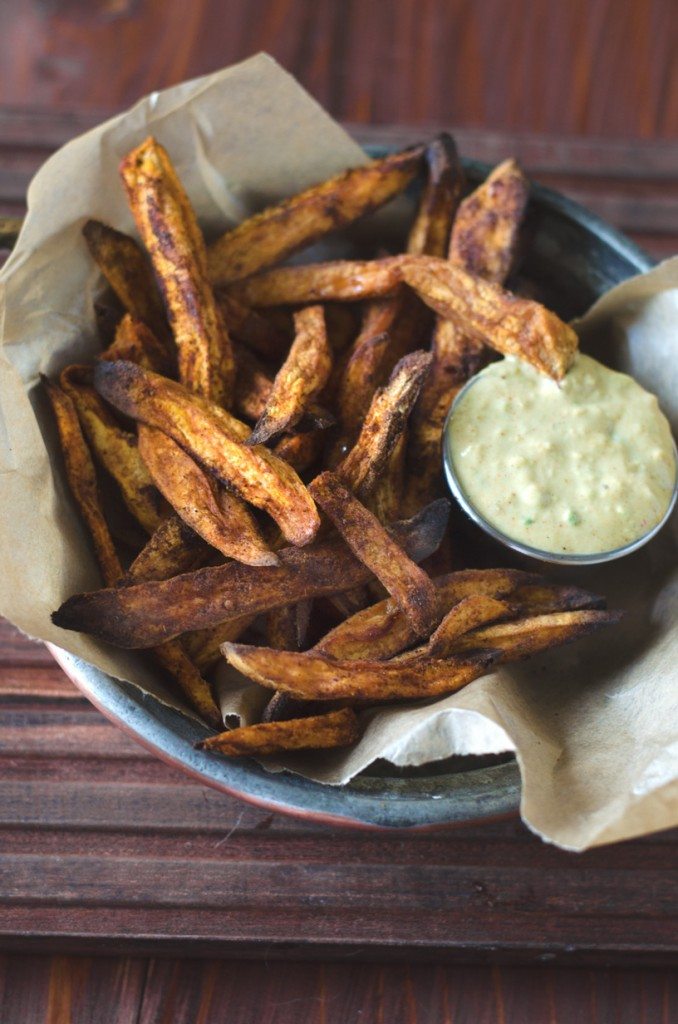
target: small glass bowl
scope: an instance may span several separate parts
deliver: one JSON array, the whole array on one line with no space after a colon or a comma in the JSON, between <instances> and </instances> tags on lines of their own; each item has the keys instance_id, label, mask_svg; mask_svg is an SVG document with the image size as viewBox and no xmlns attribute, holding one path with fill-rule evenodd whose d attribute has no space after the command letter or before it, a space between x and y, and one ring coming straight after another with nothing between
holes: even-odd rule
<instances>
[{"instance_id":1,"label":"small glass bowl","mask_svg":"<svg viewBox=\"0 0 678 1024\"><path fill-rule=\"evenodd\" d=\"M548 563L566 565L593 565L608 562L625 556L639 549L651 540L661 529L669 519L678 499L678 450L674 441L673 447L674 451L675 476L672 496L664 516L654 525L650 531L626 545L609 551L595 553L583 554L549 552L520 542L502 532L489 522L470 500L464 491L458 478L446 441L449 424L456 408L470 387L479 379L476 375L457 394L447 414L443 435L443 467L448 486L459 504L473 522L495 540L512 550L526 556Z\"/></svg>"}]
</instances>

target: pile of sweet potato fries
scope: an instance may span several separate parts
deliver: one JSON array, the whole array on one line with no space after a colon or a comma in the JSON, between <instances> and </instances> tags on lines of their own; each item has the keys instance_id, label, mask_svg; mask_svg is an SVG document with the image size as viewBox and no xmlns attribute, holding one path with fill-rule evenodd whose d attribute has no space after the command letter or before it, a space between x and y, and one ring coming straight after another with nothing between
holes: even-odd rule
<instances>
[{"instance_id":1,"label":"pile of sweet potato fries","mask_svg":"<svg viewBox=\"0 0 678 1024\"><path fill-rule=\"evenodd\" d=\"M565 374L576 350L577 336L553 312L502 287L514 267L529 186L515 160L505 161L469 196L453 141L446 135L348 171L252 217L207 246L188 198L163 147L150 137L122 161L120 171L142 244L95 220L83 228L92 255L111 288L111 298L98 309L103 348L95 366L68 365L57 381L44 381L54 412L69 486L92 539L106 588L69 598L53 616L55 623L122 647L148 649L207 724L224 729L208 677L222 656L241 673L272 691L260 723L222 732L201 744L220 753L261 755L288 749L339 747L359 738L362 710L385 702L428 699L451 693L501 664L565 643L619 618L594 594L514 569L469 569L448 528L449 505L442 496L441 441L445 417L456 391L497 352L519 356L558 380ZM424 182L404 253L363 260L276 267L290 255L379 208L417 180Z\"/></svg>"}]
</instances>

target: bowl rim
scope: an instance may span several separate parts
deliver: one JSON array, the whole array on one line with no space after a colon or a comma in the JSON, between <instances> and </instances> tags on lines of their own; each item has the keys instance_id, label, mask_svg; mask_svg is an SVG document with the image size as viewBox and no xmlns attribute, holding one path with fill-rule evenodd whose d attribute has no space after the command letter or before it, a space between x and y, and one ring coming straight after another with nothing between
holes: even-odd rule
<instances>
[{"instance_id":1,"label":"bowl rim","mask_svg":"<svg viewBox=\"0 0 678 1024\"><path fill-rule=\"evenodd\" d=\"M211 731L130 684L116 679L52 643L45 644L68 677L103 715L166 763L179 768L203 784L270 811L325 824L359 829L413 832L452 828L477 822L499 820L518 815L522 781L515 757L506 763L454 773L422 776L412 779L360 775L342 787L321 784L289 772L270 773L252 759L228 759L194 749L193 743ZM594 234L613 254L631 264L638 275L651 269L656 262L628 238L572 199L530 180L530 204L543 205ZM461 163L472 182L484 179L492 168L491 163L463 157ZM373 158L396 150L397 146L365 145L367 154Z\"/></svg>"}]
</instances>

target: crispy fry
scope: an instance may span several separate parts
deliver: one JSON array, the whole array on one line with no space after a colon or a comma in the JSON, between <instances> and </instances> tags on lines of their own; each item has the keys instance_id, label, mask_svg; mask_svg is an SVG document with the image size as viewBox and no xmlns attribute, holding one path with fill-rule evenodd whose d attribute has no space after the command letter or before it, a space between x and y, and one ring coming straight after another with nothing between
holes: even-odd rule
<instances>
[{"instance_id":1,"label":"crispy fry","mask_svg":"<svg viewBox=\"0 0 678 1024\"><path fill-rule=\"evenodd\" d=\"M196 568L206 561L210 550L207 544L176 515L172 514L161 523L120 581L123 584L141 580L163 580Z\"/></svg>"},{"instance_id":2,"label":"crispy fry","mask_svg":"<svg viewBox=\"0 0 678 1024\"><path fill-rule=\"evenodd\" d=\"M167 323L164 309L152 269L145 255L134 239L96 220L88 220L83 229L83 234L90 252L102 273L124 307L131 315L147 324L158 338L164 340L167 335Z\"/></svg>"},{"instance_id":3,"label":"crispy fry","mask_svg":"<svg viewBox=\"0 0 678 1024\"><path fill-rule=\"evenodd\" d=\"M384 470L366 504L380 522L385 524L399 517L404 490L404 483L405 461L407 442L407 427L396 442L387 460Z\"/></svg>"},{"instance_id":4,"label":"crispy fry","mask_svg":"<svg viewBox=\"0 0 678 1024\"><path fill-rule=\"evenodd\" d=\"M49 398L53 410L60 441L69 488L90 534L101 571L106 583L110 586L121 575L122 569L102 509L94 465L81 429L75 406L71 398L55 383L42 376L41 380Z\"/></svg>"},{"instance_id":5,"label":"crispy fry","mask_svg":"<svg viewBox=\"0 0 678 1024\"><path fill-rule=\"evenodd\" d=\"M418 213L409 235L407 249L408 253L416 255L423 254L442 257L447 253L450 231L464 187L464 176L454 141L448 133L442 133L426 147L426 159L428 170L428 179L420 203Z\"/></svg>"},{"instance_id":6,"label":"crispy fry","mask_svg":"<svg viewBox=\"0 0 678 1024\"><path fill-rule=\"evenodd\" d=\"M348 170L255 215L221 237L210 246L208 257L210 277L215 284L224 284L242 279L276 263L327 234L346 226L382 205L403 191L419 171L424 150L423 146L417 146L377 159L363 166Z\"/></svg>"},{"instance_id":7,"label":"crispy fry","mask_svg":"<svg viewBox=\"0 0 678 1024\"><path fill-rule=\"evenodd\" d=\"M267 512L275 519L286 538L293 544L306 544L314 537L319 524L318 515L310 495L293 469L262 446L247 446L232 438L241 424L222 409L188 394L181 386L142 369L129 362L99 363L95 372L95 388L116 408L150 426L154 426L170 436L226 486L233 489L240 497Z\"/></svg>"},{"instance_id":8,"label":"crispy fry","mask_svg":"<svg viewBox=\"0 0 678 1024\"><path fill-rule=\"evenodd\" d=\"M511 592L511 603L521 615L538 614L585 609L606 609L606 600L603 596L569 585L559 585L543 580L537 580L533 582L526 582Z\"/></svg>"},{"instance_id":9,"label":"crispy fry","mask_svg":"<svg viewBox=\"0 0 678 1024\"><path fill-rule=\"evenodd\" d=\"M392 599L387 599L356 613L328 633L315 645L314 649L337 659L384 660L399 654L416 641L416 634L410 622ZM530 574L508 569L465 570L434 578L433 582L437 590L438 612L440 619L460 602L471 596L486 597L497 599L510 597L511 605L518 588L531 585L535 578Z\"/></svg>"},{"instance_id":10,"label":"crispy fry","mask_svg":"<svg viewBox=\"0 0 678 1024\"><path fill-rule=\"evenodd\" d=\"M425 645L399 656L397 660L400 663L431 658L447 658L455 649L455 642L470 631L486 623L509 617L515 614L510 605L489 596L475 594L464 598L449 611Z\"/></svg>"},{"instance_id":11,"label":"crispy fry","mask_svg":"<svg viewBox=\"0 0 678 1024\"><path fill-rule=\"evenodd\" d=\"M495 167L485 181L461 203L455 219L448 255L450 261L476 276L497 284L503 284L513 267L518 243L519 231L529 194L529 183L517 162L510 158Z\"/></svg>"},{"instance_id":12,"label":"crispy fry","mask_svg":"<svg viewBox=\"0 0 678 1024\"><path fill-rule=\"evenodd\" d=\"M266 705L261 715L261 723L284 721L302 718L325 713L334 708L333 703L309 700L302 700L282 691L276 691Z\"/></svg>"},{"instance_id":13,"label":"crispy fry","mask_svg":"<svg viewBox=\"0 0 678 1024\"><path fill-rule=\"evenodd\" d=\"M263 686L284 691L302 699L329 700L340 698L355 698L377 702L406 698L422 699L454 692L487 672L493 661L492 653L485 652L466 658L427 659L403 661L339 661L317 651L301 652L277 651L265 648L226 642L222 650L229 663L240 672Z\"/></svg>"},{"instance_id":14,"label":"crispy fry","mask_svg":"<svg viewBox=\"0 0 678 1024\"><path fill-rule=\"evenodd\" d=\"M253 615L308 598L342 592L366 582L370 576L369 570L356 559L341 539L337 538L305 548L288 547L278 552L280 565L270 567L253 567L231 562L215 567L208 567L167 580L73 596L53 615L54 623L64 628L86 632L122 647L148 647L189 631L213 626L244 615ZM445 531L449 510L448 502L438 501L411 520L392 526L392 535L412 559L421 561L436 549Z\"/></svg>"},{"instance_id":15,"label":"crispy fry","mask_svg":"<svg viewBox=\"0 0 678 1024\"><path fill-rule=\"evenodd\" d=\"M74 403L81 425L95 456L117 483L124 501L130 512L146 531L152 535L169 512L160 493L156 488L140 455L135 435L121 428L96 392L87 381L91 380L91 368L74 365L64 369L60 376L61 386Z\"/></svg>"},{"instance_id":16,"label":"crispy fry","mask_svg":"<svg viewBox=\"0 0 678 1024\"><path fill-rule=\"evenodd\" d=\"M349 745L357 740L359 736L357 716L351 708L344 709L306 718L257 724L238 728L206 739L195 745L199 749L217 752L231 756L261 756L289 750L337 748Z\"/></svg>"},{"instance_id":17,"label":"crispy fry","mask_svg":"<svg viewBox=\"0 0 678 1024\"><path fill-rule=\"evenodd\" d=\"M300 650L304 648L309 625L312 602L307 600L276 609L268 613L266 617L266 636L269 646L280 649L293 650Z\"/></svg>"},{"instance_id":18,"label":"crispy fry","mask_svg":"<svg viewBox=\"0 0 678 1024\"><path fill-rule=\"evenodd\" d=\"M398 299L377 300L369 304L363 326L338 382L336 402L338 408L341 433L334 446L333 463L351 448L358 436L376 389L384 383L383 374L387 351L391 344L391 336L386 329L379 332L375 329L385 321L390 326L398 307Z\"/></svg>"},{"instance_id":19,"label":"crispy fry","mask_svg":"<svg viewBox=\"0 0 678 1024\"><path fill-rule=\"evenodd\" d=\"M431 354L423 352L414 352L404 357L396 366L387 385L375 393L357 442L336 469L337 474L352 491L362 500L366 500L374 490L388 460L404 429L409 415L431 361Z\"/></svg>"},{"instance_id":20,"label":"crispy fry","mask_svg":"<svg viewBox=\"0 0 678 1024\"><path fill-rule=\"evenodd\" d=\"M172 640L153 648L153 655L166 671L175 679L184 695L206 722L216 728L223 727L222 718L209 686L178 640Z\"/></svg>"},{"instance_id":21,"label":"crispy fry","mask_svg":"<svg viewBox=\"0 0 678 1024\"><path fill-rule=\"evenodd\" d=\"M275 565L278 559L264 541L250 512L241 501L219 487L177 443L158 429L141 424L139 428L139 452L156 485L184 522L213 547L227 557L250 565Z\"/></svg>"},{"instance_id":22,"label":"crispy fry","mask_svg":"<svg viewBox=\"0 0 678 1024\"><path fill-rule=\"evenodd\" d=\"M490 650L498 654L500 663L523 659L556 646L570 643L604 626L618 623L624 614L619 611L586 610L558 612L494 625L472 631L457 640L453 648L455 655L471 651Z\"/></svg>"},{"instance_id":23,"label":"crispy fry","mask_svg":"<svg viewBox=\"0 0 678 1024\"><path fill-rule=\"evenodd\" d=\"M237 370L236 385L234 397L234 411L245 420L256 422L263 414L273 386L273 381L259 360L246 349L241 346L236 346L236 358Z\"/></svg>"},{"instance_id":24,"label":"crispy fry","mask_svg":"<svg viewBox=\"0 0 678 1024\"><path fill-rule=\"evenodd\" d=\"M259 307L308 304L326 301L356 301L385 296L395 291L401 280L401 266L408 257L400 255L371 261L334 261L271 270L238 283L229 290L229 294L245 305Z\"/></svg>"},{"instance_id":25,"label":"crispy fry","mask_svg":"<svg viewBox=\"0 0 678 1024\"><path fill-rule=\"evenodd\" d=\"M440 466L442 434L445 420L454 396L462 385L487 362L488 350L485 344L450 320L438 318L433 339L433 363L413 412L408 455L408 483L405 508L413 510L430 500L443 488ZM449 259L461 268L497 284L503 283L513 264L520 227L529 192L529 183L515 161L505 161L492 172L484 183L461 204L451 234Z\"/></svg>"},{"instance_id":26,"label":"crispy fry","mask_svg":"<svg viewBox=\"0 0 678 1024\"><path fill-rule=\"evenodd\" d=\"M113 341L97 358L104 360L129 360L143 367L167 376L172 374L173 366L165 350L151 330L143 321L126 313L118 323Z\"/></svg>"},{"instance_id":27,"label":"crispy fry","mask_svg":"<svg viewBox=\"0 0 678 1024\"><path fill-rule=\"evenodd\" d=\"M495 285L473 276L446 261L428 257L409 257L401 269L404 280L440 315L459 324L463 330L477 337L504 355L513 355L525 359L541 372L558 380L562 379L574 358L578 343L576 333L552 312L534 301L519 298Z\"/></svg>"},{"instance_id":28,"label":"crispy fry","mask_svg":"<svg viewBox=\"0 0 678 1024\"><path fill-rule=\"evenodd\" d=\"M321 306L309 306L295 313L295 339L286 360L276 376L264 410L249 439L250 444L263 443L293 427L298 423L311 402L320 392L328 380L332 365L332 355L327 339L323 310Z\"/></svg>"},{"instance_id":29,"label":"crispy fry","mask_svg":"<svg viewBox=\"0 0 678 1024\"><path fill-rule=\"evenodd\" d=\"M207 277L207 257L204 242L189 200L163 147L150 136L121 162L120 171L139 232L147 248L163 292L177 349L180 379L189 389L221 405L229 406L235 381L235 365L231 343Z\"/></svg>"},{"instance_id":30,"label":"crispy fry","mask_svg":"<svg viewBox=\"0 0 678 1024\"><path fill-rule=\"evenodd\" d=\"M409 620L418 636L429 635L439 621L436 590L429 577L403 551L379 522L341 482L332 472L324 472L313 481L309 488L317 503L330 518L355 555L371 570L391 595Z\"/></svg>"}]
</instances>

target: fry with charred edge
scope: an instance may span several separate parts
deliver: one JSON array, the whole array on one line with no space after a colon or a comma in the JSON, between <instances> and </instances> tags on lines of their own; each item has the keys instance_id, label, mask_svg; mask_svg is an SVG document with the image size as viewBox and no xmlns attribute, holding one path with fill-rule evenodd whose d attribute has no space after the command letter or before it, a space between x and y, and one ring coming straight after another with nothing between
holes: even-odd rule
<instances>
[{"instance_id":1,"label":"fry with charred edge","mask_svg":"<svg viewBox=\"0 0 678 1024\"><path fill-rule=\"evenodd\" d=\"M215 241L209 248L208 261L211 280L220 285L239 280L275 264L327 234L345 227L404 191L420 169L424 147L416 146L398 153L391 154L337 175L253 216Z\"/></svg>"},{"instance_id":2,"label":"fry with charred edge","mask_svg":"<svg viewBox=\"0 0 678 1024\"><path fill-rule=\"evenodd\" d=\"M131 315L147 324L157 337L164 341L167 335L167 325L165 313L153 272L145 255L133 238L96 220L88 220L83 229L83 234L91 254L102 273L124 307Z\"/></svg>"},{"instance_id":3,"label":"fry with charred edge","mask_svg":"<svg viewBox=\"0 0 678 1024\"><path fill-rule=\"evenodd\" d=\"M396 656L414 643L417 638L411 623L392 599L386 599L356 613L328 633L315 645L314 650L341 660L384 660ZM438 612L441 619L454 606L469 596L486 596L496 599L511 594L518 582L530 577L517 570L491 570L465 570L432 579L437 592Z\"/></svg>"},{"instance_id":4,"label":"fry with charred edge","mask_svg":"<svg viewBox=\"0 0 678 1024\"><path fill-rule=\"evenodd\" d=\"M128 571L118 583L125 585L135 580L163 580L199 567L207 560L210 550L207 544L175 514L171 514L167 519L162 522L132 563Z\"/></svg>"},{"instance_id":5,"label":"fry with charred edge","mask_svg":"<svg viewBox=\"0 0 678 1024\"><path fill-rule=\"evenodd\" d=\"M447 252L451 228L461 197L464 185L464 176L454 141L448 133L442 133L426 147L426 161L428 169L428 176L415 221L410 231L407 248L408 253L416 255L422 254L444 257Z\"/></svg>"},{"instance_id":6,"label":"fry with charred edge","mask_svg":"<svg viewBox=\"0 0 678 1024\"><path fill-rule=\"evenodd\" d=\"M293 427L298 423L311 402L321 391L328 379L332 365L332 354L328 343L322 306L310 306L297 311L294 316L295 338L285 361L276 376L264 410L253 431L248 443L253 444L263 443Z\"/></svg>"},{"instance_id":7,"label":"fry with charred edge","mask_svg":"<svg viewBox=\"0 0 678 1024\"><path fill-rule=\"evenodd\" d=\"M266 318L256 311L244 306L233 297L222 291L217 291L216 300L229 334L250 350L265 359L279 363L287 352L291 342L291 335L277 325L270 317Z\"/></svg>"},{"instance_id":8,"label":"fry with charred edge","mask_svg":"<svg viewBox=\"0 0 678 1024\"><path fill-rule=\"evenodd\" d=\"M469 595L452 607L425 645L399 656L396 660L400 663L428 658L447 658L454 650L455 642L471 630L486 623L509 617L515 614L510 604L485 595Z\"/></svg>"},{"instance_id":9,"label":"fry with charred edge","mask_svg":"<svg viewBox=\"0 0 678 1024\"><path fill-rule=\"evenodd\" d=\"M121 428L94 389L85 382L91 379L91 368L74 365L64 369L60 376L61 386L74 403L80 423L95 456L117 483L124 501L130 512L148 533L152 534L169 512L143 461L138 448L137 439L133 434Z\"/></svg>"},{"instance_id":10,"label":"fry with charred edge","mask_svg":"<svg viewBox=\"0 0 678 1024\"><path fill-rule=\"evenodd\" d=\"M335 470L337 474L349 488L362 500L366 500L374 490L391 453L405 428L406 422L431 362L431 354L419 351L403 357L394 369L388 384L375 393L357 442Z\"/></svg>"},{"instance_id":11,"label":"fry with charred edge","mask_svg":"<svg viewBox=\"0 0 678 1024\"><path fill-rule=\"evenodd\" d=\"M623 615L621 611L577 610L543 615L494 625L472 631L457 640L453 647L453 653L461 655L469 651L489 650L497 654L499 663L523 659L556 646L572 642L604 626L617 623Z\"/></svg>"},{"instance_id":12,"label":"fry with charred edge","mask_svg":"<svg viewBox=\"0 0 678 1024\"><path fill-rule=\"evenodd\" d=\"M457 323L464 330L503 354L525 359L539 371L559 381L565 375L577 350L577 334L554 313L534 301L518 297L494 284L486 282L443 260L423 256L408 258L401 268L404 280L440 315Z\"/></svg>"},{"instance_id":13,"label":"fry with charred edge","mask_svg":"<svg viewBox=\"0 0 678 1024\"><path fill-rule=\"evenodd\" d=\"M192 631L182 634L181 642L190 658L194 662L201 672L209 672L221 658L221 647L225 642L238 640L245 631L254 622L255 616L247 615L210 628Z\"/></svg>"},{"instance_id":14,"label":"fry with charred edge","mask_svg":"<svg viewBox=\"0 0 678 1024\"><path fill-rule=\"evenodd\" d=\"M514 159L509 159L496 166L484 182L461 203L454 222L448 255L449 260L474 275L497 284L503 284L513 267L518 243L519 230L529 195L529 183L520 167Z\"/></svg>"},{"instance_id":15,"label":"fry with charred edge","mask_svg":"<svg viewBox=\"0 0 678 1024\"><path fill-rule=\"evenodd\" d=\"M309 488L317 503L327 515L356 556L368 567L391 595L408 619L418 636L429 635L439 621L436 590L429 577L403 551L379 522L341 482L333 473L328 471L315 478Z\"/></svg>"},{"instance_id":16,"label":"fry with charred edge","mask_svg":"<svg viewBox=\"0 0 678 1024\"><path fill-rule=\"evenodd\" d=\"M262 723L283 721L308 717L320 714L325 714L329 710L335 709L333 703L308 700L301 700L281 691L275 691L263 710L261 716ZM344 702L336 702L340 704Z\"/></svg>"},{"instance_id":17,"label":"fry with charred edge","mask_svg":"<svg viewBox=\"0 0 678 1024\"><path fill-rule=\"evenodd\" d=\"M250 512L238 498L219 488L177 443L159 430L141 424L139 428L139 452L155 484L183 521L208 543L226 557L251 565L275 565L278 559L264 541Z\"/></svg>"},{"instance_id":18,"label":"fry with charred edge","mask_svg":"<svg viewBox=\"0 0 678 1024\"><path fill-rule=\"evenodd\" d=\"M205 466L218 480L245 500L269 513L291 544L304 545L312 540L319 526L319 517L309 493L293 469L262 446L247 446L234 439L230 422L239 423L222 410L202 400L197 401L179 385L127 362L99 363L95 371L95 388L112 404L122 412L168 434L193 458Z\"/></svg>"},{"instance_id":19,"label":"fry with charred edge","mask_svg":"<svg viewBox=\"0 0 678 1024\"><path fill-rule=\"evenodd\" d=\"M485 652L466 658L426 659L406 661L340 661L315 651L301 652L278 651L266 648L226 642L221 651L230 664L244 675L266 687L283 691L303 699L332 700L339 698L355 698L379 703L402 698L422 699L454 692L488 671L494 659L491 653Z\"/></svg>"},{"instance_id":20,"label":"fry with charred edge","mask_svg":"<svg viewBox=\"0 0 678 1024\"><path fill-rule=\"evenodd\" d=\"M288 547L278 552L279 566L253 567L234 562L196 570L167 580L78 595L69 598L52 617L55 625L88 633L118 646L134 648L151 646L191 630L215 626L241 616L258 614L304 599L346 591L370 579L370 571L356 559L341 539L337 538L305 548ZM391 526L392 535L413 560L422 561L437 548L447 525L449 503L439 500L409 521Z\"/></svg>"},{"instance_id":21,"label":"fry with charred edge","mask_svg":"<svg viewBox=\"0 0 678 1024\"><path fill-rule=\"evenodd\" d=\"M71 398L56 384L41 375L41 380L51 403L59 436L69 488L90 534L101 571L105 582L111 586L121 574L122 570L101 506L95 468L86 442L83 436L75 406Z\"/></svg>"},{"instance_id":22,"label":"fry with charred edge","mask_svg":"<svg viewBox=\"0 0 678 1024\"><path fill-rule=\"evenodd\" d=\"M128 360L137 364L166 376L171 375L173 370L172 362L151 329L141 320L134 317L127 312L117 325L113 342L98 357L101 361Z\"/></svg>"},{"instance_id":23,"label":"fry with charred edge","mask_svg":"<svg viewBox=\"0 0 678 1024\"><path fill-rule=\"evenodd\" d=\"M163 147L150 136L121 162L120 171L139 232L149 253L163 292L177 349L180 379L189 389L221 405L230 406L235 380L235 364L230 340L216 303L207 275L207 257L203 238L189 200Z\"/></svg>"},{"instance_id":24,"label":"fry with charred edge","mask_svg":"<svg viewBox=\"0 0 678 1024\"><path fill-rule=\"evenodd\" d=\"M235 411L246 419L257 421L265 413L273 388L273 381L255 356L240 346L236 347L237 369L236 393L234 399ZM306 429L310 423L313 429L324 429L334 424L335 418L331 413L314 402L310 402L297 425L298 430Z\"/></svg>"},{"instance_id":25,"label":"fry with charred edge","mask_svg":"<svg viewBox=\"0 0 678 1024\"><path fill-rule=\"evenodd\" d=\"M457 324L450 320L438 318L433 337L433 363L413 412L408 455L408 483L405 508L413 510L430 500L441 488L440 462L443 427L451 403L457 391L487 360L488 348L474 336L470 336ZM529 183L515 161L507 161L495 168L483 184L461 204L451 234L449 255L450 261L472 273L502 285L512 266L517 246L519 230L529 193Z\"/></svg>"},{"instance_id":26,"label":"fry with charred edge","mask_svg":"<svg viewBox=\"0 0 678 1024\"><path fill-rule=\"evenodd\" d=\"M264 723L237 728L206 739L196 744L196 748L231 756L262 756L284 751L308 749L326 749L347 746L355 742L359 736L358 721L355 713L350 707L341 710L300 719L289 719L285 721Z\"/></svg>"},{"instance_id":27,"label":"fry with charred edge","mask_svg":"<svg viewBox=\"0 0 678 1024\"><path fill-rule=\"evenodd\" d=\"M394 292L401 280L401 267L407 256L400 255L372 261L336 261L275 269L250 278L231 287L228 293L246 306L261 307L307 304L328 301L356 301L384 296Z\"/></svg>"},{"instance_id":28,"label":"fry with charred edge","mask_svg":"<svg viewBox=\"0 0 678 1024\"><path fill-rule=\"evenodd\" d=\"M267 614L265 628L268 645L277 649L300 650L305 646L307 632L309 626L312 601L307 600L275 609Z\"/></svg>"},{"instance_id":29,"label":"fry with charred edge","mask_svg":"<svg viewBox=\"0 0 678 1024\"><path fill-rule=\"evenodd\" d=\"M283 436L275 445L273 449L274 453L294 468L297 473L305 472L313 466L320 457L324 444L323 434L319 429L305 433L288 436Z\"/></svg>"}]
</instances>

